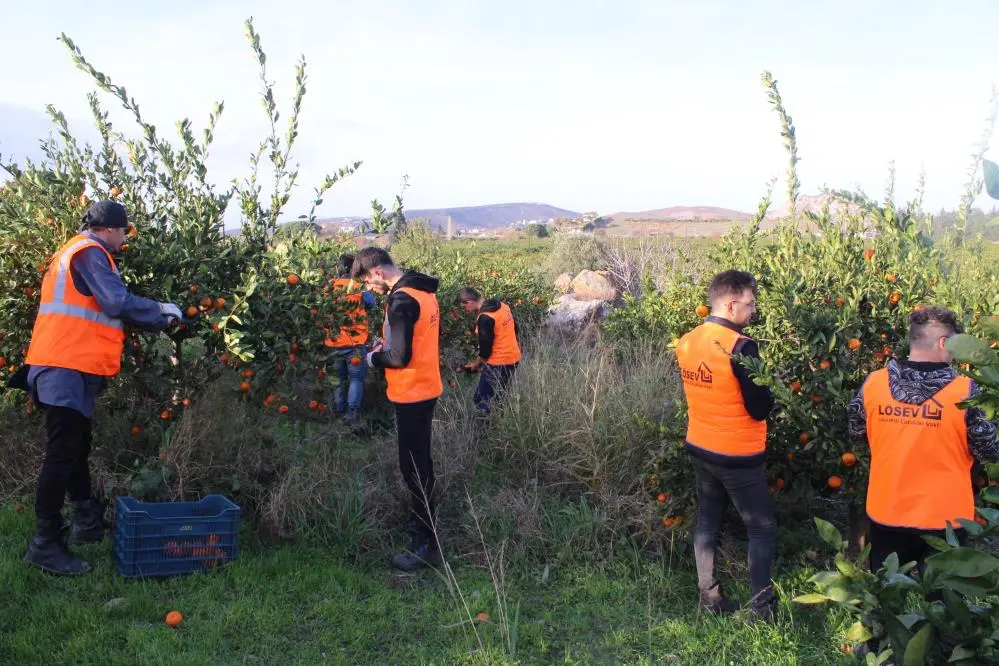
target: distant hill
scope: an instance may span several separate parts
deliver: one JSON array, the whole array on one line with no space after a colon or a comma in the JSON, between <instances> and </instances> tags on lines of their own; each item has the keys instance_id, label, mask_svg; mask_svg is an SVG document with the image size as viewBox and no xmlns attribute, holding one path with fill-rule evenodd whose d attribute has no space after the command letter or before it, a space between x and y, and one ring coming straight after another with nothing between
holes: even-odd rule
<instances>
[{"instance_id":1,"label":"distant hill","mask_svg":"<svg viewBox=\"0 0 999 666\"><path fill-rule=\"evenodd\" d=\"M476 206L430 209L404 209L405 217L410 220L419 219L428 220L431 225L442 229L446 228L448 217L451 217L457 229L496 229L509 226L517 222L534 220L542 223L554 218L576 218L580 213L541 203L503 203ZM337 226L362 222L366 218L354 217L341 217L316 220L323 226Z\"/></svg>"},{"instance_id":2,"label":"distant hill","mask_svg":"<svg viewBox=\"0 0 999 666\"><path fill-rule=\"evenodd\" d=\"M637 221L696 221L700 220L707 221L740 221L752 219L751 214L740 211L710 206L674 206L666 208L632 212L620 212L605 216L619 222L632 220Z\"/></svg>"}]
</instances>

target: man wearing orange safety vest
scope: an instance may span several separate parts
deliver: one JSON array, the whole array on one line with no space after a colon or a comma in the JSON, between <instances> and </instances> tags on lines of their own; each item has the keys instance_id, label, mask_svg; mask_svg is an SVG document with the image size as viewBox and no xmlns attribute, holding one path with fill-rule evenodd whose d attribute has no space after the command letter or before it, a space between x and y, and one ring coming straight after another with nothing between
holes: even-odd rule
<instances>
[{"instance_id":1,"label":"man wearing orange safety vest","mask_svg":"<svg viewBox=\"0 0 999 666\"><path fill-rule=\"evenodd\" d=\"M344 314L345 320L336 335L325 339L325 345L334 350L334 368L338 381L334 396L335 410L347 423L357 425L360 420L360 410L362 405L367 364L368 318L366 309L377 304L372 293L360 289L359 284L349 278L355 257L349 253L339 257L337 278L333 281L334 297L342 300L346 307Z\"/></svg>"},{"instance_id":2,"label":"man wearing orange safety vest","mask_svg":"<svg viewBox=\"0 0 999 666\"><path fill-rule=\"evenodd\" d=\"M52 258L42 282L40 303L25 361L26 377L17 387L27 389L46 414L47 445L37 485L35 508L38 528L23 561L53 574L72 575L88 572L90 565L70 552L63 541L61 510L67 493L75 511L69 542L90 543L104 539L103 506L92 498L88 462L91 444L91 425L95 402L107 379L119 373L127 322L149 331L161 331L182 319L179 307L170 303L160 303L128 293L112 256L124 242L128 225L125 208L114 201L97 201L84 213L82 232L68 241Z\"/></svg>"},{"instance_id":3,"label":"man wearing orange safety vest","mask_svg":"<svg viewBox=\"0 0 999 666\"><path fill-rule=\"evenodd\" d=\"M473 400L478 414L485 415L489 414L489 405L497 390L503 390L513 376L522 356L518 338L517 322L508 304L492 299L486 300L476 289L465 287L459 291L458 300L467 313L477 312L475 330L479 352L476 361L463 367L467 372L482 372Z\"/></svg>"},{"instance_id":4,"label":"man wearing orange safety vest","mask_svg":"<svg viewBox=\"0 0 999 666\"><path fill-rule=\"evenodd\" d=\"M775 403L768 389L755 384L737 357L759 357L757 343L741 332L756 312L756 283L752 274L729 269L713 277L708 294L711 310L704 323L682 337L675 348L688 409L688 425L685 445L695 473L698 516L694 536L694 548L698 579L700 608L717 613L734 612L739 606L725 598L715 574L715 554L725 506L729 497L746 525L749 540L748 553L751 590L750 611L767 621L772 619L776 603L771 582L771 571L776 524L769 496L764 464L767 425L765 420Z\"/></svg>"},{"instance_id":5,"label":"man wearing orange safety vest","mask_svg":"<svg viewBox=\"0 0 999 666\"><path fill-rule=\"evenodd\" d=\"M962 328L954 312L936 305L915 310L909 317L909 355L907 360L891 359L886 367L870 374L848 408L850 435L869 444L871 458L866 507L870 521L871 570L879 569L888 555L895 551L901 565L915 560L920 568L932 549L921 537L925 535L944 536L948 520L962 540L965 536L956 519L974 520L975 514L971 469L976 459L983 462L999 459L999 444L996 440L996 427L978 408L962 409L956 404L977 393L978 388L969 378L959 375L951 365L952 357L944 343Z\"/></svg>"},{"instance_id":6,"label":"man wearing orange safety vest","mask_svg":"<svg viewBox=\"0 0 999 666\"><path fill-rule=\"evenodd\" d=\"M439 349L440 313L436 294L440 280L414 271L403 271L395 266L388 252L379 247L367 247L357 252L352 269L352 277L362 281L369 290L388 295L383 332L383 344L376 345L366 356L369 367L384 368L387 385L387 397L395 408L400 469L410 494L410 512L409 529L412 539L409 549L393 557L394 566L404 570L414 570L426 565L437 566L442 562L434 519L436 511L434 470L431 450L433 417L437 401L442 392Z\"/></svg>"}]
</instances>

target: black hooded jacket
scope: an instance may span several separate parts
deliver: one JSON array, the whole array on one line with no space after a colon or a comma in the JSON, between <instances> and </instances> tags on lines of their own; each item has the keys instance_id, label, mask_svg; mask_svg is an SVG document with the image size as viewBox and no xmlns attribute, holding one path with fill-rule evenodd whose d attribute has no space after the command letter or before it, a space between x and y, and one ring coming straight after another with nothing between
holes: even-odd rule
<instances>
[{"instance_id":1,"label":"black hooded jacket","mask_svg":"<svg viewBox=\"0 0 999 666\"><path fill-rule=\"evenodd\" d=\"M431 293L436 293L439 285L439 279L414 271L406 271L391 289L388 297L387 320L387 333L384 350L371 354L371 362L374 367L399 369L407 366L412 358L412 345L415 324L420 315L420 306L418 301L400 289L405 287Z\"/></svg>"}]
</instances>

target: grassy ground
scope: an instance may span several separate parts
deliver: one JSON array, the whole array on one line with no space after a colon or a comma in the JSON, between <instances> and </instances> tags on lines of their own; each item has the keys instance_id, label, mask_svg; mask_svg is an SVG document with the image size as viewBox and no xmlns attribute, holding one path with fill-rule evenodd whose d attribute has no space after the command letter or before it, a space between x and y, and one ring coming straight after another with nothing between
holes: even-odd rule
<instances>
[{"instance_id":1,"label":"grassy ground","mask_svg":"<svg viewBox=\"0 0 999 666\"><path fill-rule=\"evenodd\" d=\"M743 618L717 619L694 612L695 578L690 572L674 570L668 563L617 564L506 573L506 622L488 571L460 561L452 563L460 592L434 571L402 576L386 566L388 553L370 553L354 564L316 547L293 545L274 547L246 546L235 564L214 572L164 580L138 581L122 579L113 567L108 543L80 550L95 566L93 573L78 579L58 579L24 567L19 560L31 531L31 512L15 513L9 505L0 510L0 664L453 664L457 663L592 664L839 664L852 662L837 651L840 623L835 617L808 613L785 601L776 627L754 624ZM786 572L779 578L786 597L804 590L806 571ZM186 618L178 629L167 628L162 620L168 610L180 610ZM469 618L484 610L489 621L473 625ZM745 599L746 590L738 587L734 593Z\"/></svg>"}]
</instances>

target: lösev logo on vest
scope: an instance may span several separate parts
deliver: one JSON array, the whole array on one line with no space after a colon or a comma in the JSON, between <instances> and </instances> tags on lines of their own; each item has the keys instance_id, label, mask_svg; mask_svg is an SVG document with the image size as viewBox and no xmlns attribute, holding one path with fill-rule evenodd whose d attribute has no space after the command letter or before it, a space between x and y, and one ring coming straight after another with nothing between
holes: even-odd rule
<instances>
[{"instance_id":1,"label":"l\u00f6sev logo on vest","mask_svg":"<svg viewBox=\"0 0 999 666\"><path fill-rule=\"evenodd\" d=\"M683 381L709 385L712 384L713 376L711 369L705 362L701 362L696 371L682 369L681 374Z\"/></svg>"},{"instance_id":2,"label":"l\u00f6sev logo on vest","mask_svg":"<svg viewBox=\"0 0 999 666\"><path fill-rule=\"evenodd\" d=\"M936 427L943 416L943 406L936 399L931 397L920 405L894 404L890 403L878 405L878 414L885 422L912 424L919 424Z\"/></svg>"}]
</instances>

